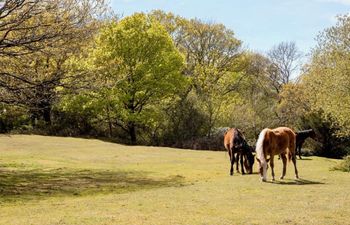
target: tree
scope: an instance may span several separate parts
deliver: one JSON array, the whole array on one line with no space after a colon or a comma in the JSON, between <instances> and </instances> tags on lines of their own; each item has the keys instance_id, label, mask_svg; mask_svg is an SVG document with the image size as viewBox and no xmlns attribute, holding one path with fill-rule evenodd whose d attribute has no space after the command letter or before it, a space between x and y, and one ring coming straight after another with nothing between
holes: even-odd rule
<instances>
[{"instance_id":1,"label":"tree","mask_svg":"<svg viewBox=\"0 0 350 225\"><path fill-rule=\"evenodd\" d=\"M282 42L271 49L267 54L271 64L268 70L271 82L277 93L281 92L282 86L290 82L292 78L293 73L297 71L300 65L299 61L302 55L298 50L294 42Z\"/></svg>"},{"instance_id":2,"label":"tree","mask_svg":"<svg viewBox=\"0 0 350 225\"><path fill-rule=\"evenodd\" d=\"M219 125L219 121L224 112L227 101L230 97L228 93L235 92L231 88L234 81L239 77L239 73L242 69L238 67L242 51L241 48L241 41L235 38L233 31L228 29L222 24L211 23L207 23L197 19L188 20L170 13L165 13L161 11L153 11L150 15L162 23L170 34L179 50L185 55L186 65L182 73L191 79L191 84L183 97L179 106L187 106L186 102L191 101L190 95L197 94L195 105L207 118L202 124L203 129L207 130L206 135L210 137L214 127ZM188 109L183 110L188 112ZM192 113L197 113L193 110Z\"/></svg>"},{"instance_id":3,"label":"tree","mask_svg":"<svg viewBox=\"0 0 350 225\"><path fill-rule=\"evenodd\" d=\"M331 121L334 126L340 128L337 133L340 137L345 137L350 135L350 71L349 67L350 55L350 44L349 40L350 30L350 16L346 15L338 17L338 21L336 25L323 31L318 37L318 44L313 53L311 62L306 68L306 72L302 78L302 82L307 89L308 97L311 102L312 109L316 111L322 110L324 118Z\"/></svg>"},{"instance_id":4,"label":"tree","mask_svg":"<svg viewBox=\"0 0 350 225\"><path fill-rule=\"evenodd\" d=\"M66 66L66 62L72 55L77 54L84 45L92 38L98 27L99 22L97 17L101 16L106 8L105 4L103 0L95 1L89 0L77 1L71 0L57 1L59 0L31 1L13 1L9 0L4 3L0 9L0 55L2 59L0 63L0 102L25 107L29 109L33 121L42 117L49 125L51 122L51 111L53 103L56 101L58 88L62 87L66 88L74 86L73 78L79 79L79 73L72 74Z\"/></svg>"},{"instance_id":5,"label":"tree","mask_svg":"<svg viewBox=\"0 0 350 225\"><path fill-rule=\"evenodd\" d=\"M77 30L82 31L86 25L90 24L93 19L99 16L106 10L106 6L103 0L84 0L80 1L70 0L7 0L0 4L0 56L16 56L29 54L46 48L54 43L66 38L75 36Z\"/></svg>"},{"instance_id":6,"label":"tree","mask_svg":"<svg viewBox=\"0 0 350 225\"><path fill-rule=\"evenodd\" d=\"M244 55L243 74L239 80L233 87L238 92L238 99L229 111L233 112L227 117L231 120L230 124L236 124L234 125L245 129L247 137L253 139L254 141L261 130L266 127L273 127L279 124L279 120L276 114L277 99L278 97L269 78L268 68L271 66L269 59L264 56L263 55L251 52L246 52Z\"/></svg>"},{"instance_id":7,"label":"tree","mask_svg":"<svg viewBox=\"0 0 350 225\"><path fill-rule=\"evenodd\" d=\"M180 126L189 115L197 114L197 118L205 118L200 124L202 128L196 127L196 134L192 133L191 139L206 135L211 136L216 127L238 126L244 128L253 140L262 128L281 124L282 120L277 113L278 93L282 85L270 77L278 69L269 58L262 55L244 51L241 47L241 42L235 38L234 33L223 25L203 22L199 20L188 20L178 16L160 11L150 13L165 26L176 44L186 57L186 66L183 74L191 78L191 89L182 97L176 109L182 113L172 115L172 119L177 118L178 123L172 123ZM183 126L183 132L178 132L184 134L192 128ZM186 107L191 100L193 107ZM182 135L176 138L183 140ZM174 130L178 130L179 126L175 126ZM185 116L184 112L189 112ZM181 111L180 107L184 107Z\"/></svg>"},{"instance_id":8,"label":"tree","mask_svg":"<svg viewBox=\"0 0 350 225\"><path fill-rule=\"evenodd\" d=\"M283 87L279 95L280 100L279 102L277 111L278 111L280 118L283 118L283 123L287 126L294 127L298 127L302 129L307 129L301 125L301 120L309 116L309 114L311 111L311 106L306 89L304 85L300 83L291 83L283 86Z\"/></svg>"},{"instance_id":9,"label":"tree","mask_svg":"<svg viewBox=\"0 0 350 225\"><path fill-rule=\"evenodd\" d=\"M107 103L114 111L114 124L120 127L128 133L132 145L137 143L137 129L147 125L153 121L157 121L156 114L157 106L164 104L186 85L186 81L180 73L183 65L183 58L174 45L169 35L161 24L142 13L138 13L117 22L113 21L101 30L99 35L96 41L96 45L90 56L89 64L92 64L92 74L97 73L103 87L95 87L98 91L105 90L112 99Z\"/></svg>"},{"instance_id":10,"label":"tree","mask_svg":"<svg viewBox=\"0 0 350 225\"><path fill-rule=\"evenodd\" d=\"M186 72L193 80L192 84L199 98L201 107L208 116L208 131L207 136L210 137L220 115L223 110L225 96L224 95L230 85L236 78L239 71L237 71L237 65L239 61L241 50L240 51L241 42L234 37L234 33L221 24L216 24L204 23L199 20L190 20L184 27L186 37L181 43L186 52L186 59L187 65Z\"/></svg>"}]
</instances>

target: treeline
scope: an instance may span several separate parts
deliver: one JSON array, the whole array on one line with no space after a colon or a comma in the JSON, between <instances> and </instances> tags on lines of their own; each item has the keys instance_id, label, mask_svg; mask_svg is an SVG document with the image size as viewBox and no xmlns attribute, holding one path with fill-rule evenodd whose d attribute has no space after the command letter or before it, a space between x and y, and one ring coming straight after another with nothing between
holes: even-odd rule
<instances>
[{"instance_id":1,"label":"treeline","mask_svg":"<svg viewBox=\"0 0 350 225\"><path fill-rule=\"evenodd\" d=\"M115 17L104 1L45 0L19 1L5 1L0 7L0 132L39 133L53 135L98 137L129 144L157 145L197 149L222 150L222 137L226 127L237 127L244 131L250 143L254 143L260 130L266 127L289 126L297 130L313 128L319 138L309 144L316 154L331 157L339 157L349 153L350 133L350 43L348 39L350 32L350 16L340 16L336 25L320 33L307 65L300 65L301 54L293 42L281 42L274 47L265 55L242 48L242 41L235 36L233 31L220 24L204 22L198 19L188 19L161 11L153 11L149 14L139 13L123 18Z\"/></svg>"}]
</instances>

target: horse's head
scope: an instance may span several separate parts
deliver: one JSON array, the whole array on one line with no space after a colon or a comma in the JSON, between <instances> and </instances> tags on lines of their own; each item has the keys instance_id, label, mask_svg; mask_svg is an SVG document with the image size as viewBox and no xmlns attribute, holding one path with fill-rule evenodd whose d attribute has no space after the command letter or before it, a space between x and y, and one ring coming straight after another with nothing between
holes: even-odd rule
<instances>
[{"instance_id":1,"label":"horse's head","mask_svg":"<svg viewBox=\"0 0 350 225\"><path fill-rule=\"evenodd\" d=\"M243 148L244 156L245 154L244 163L245 168L247 171L247 173L252 174L253 170L253 166L255 161L255 157L254 157L253 153L255 150L254 148L249 145L245 142Z\"/></svg>"},{"instance_id":2,"label":"horse's head","mask_svg":"<svg viewBox=\"0 0 350 225\"><path fill-rule=\"evenodd\" d=\"M256 154L256 158L258 162L259 172L260 176L262 181L266 181L267 166L268 158L267 160L265 155L264 157L264 150L263 148L265 143L269 143L269 137L271 132L267 127L260 132L256 145L256 151L255 149Z\"/></svg>"},{"instance_id":3,"label":"horse's head","mask_svg":"<svg viewBox=\"0 0 350 225\"><path fill-rule=\"evenodd\" d=\"M254 156L251 151L248 151L246 154L246 156L244 164L245 168L247 171L247 173L252 174L253 170L254 160L255 162Z\"/></svg>"},{"instance_id":4,"label":"horse's head","mask_svg":"<svg viewBox=\"0 0 350 225\"><path fill-rule=\"evenodd\" d=\"M310 136L312 139L316 139L316 135L315 131L311 129L310 132Z\"/></svg>"},{"instance_id":5,"label":"horse's head","mask_svg":"<svg viewBox=\"0 0 350 225\"><path fill-rule=\"evenodd\" d=\"M267 177L267 172L268 166L267 164L269 160L268 158L265 162L265 160L261 160L258 158L256 158L258 162L259 173L262 181L266 182L267 180L266 175Z\"/></svg>"}]
</instances>

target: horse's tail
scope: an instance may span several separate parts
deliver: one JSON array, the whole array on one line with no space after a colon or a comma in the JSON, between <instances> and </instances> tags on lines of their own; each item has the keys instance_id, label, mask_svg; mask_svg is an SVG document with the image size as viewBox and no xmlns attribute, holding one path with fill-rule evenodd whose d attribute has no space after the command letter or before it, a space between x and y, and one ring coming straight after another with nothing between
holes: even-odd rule
<instances>
[{"instance_id":1,"label":"horse's tail","mask_svg":"<svg viewBox=\"0 0 350 225\"><path fill-rule=\"evenodd\" d=\"M262 130L259 135L256 145L256 156L260 161L264 161L266 160L264 154L263 146L266 134L268 130L268 128L266 128Z\"/></svg>"},{"instance_id":2,"label":"horse's tail","mask_svg":"<svg viewBox=\"0 0 350 225\"><path fill-rule=\"evenodd\" d=\"M295 158L296 150L296 138L297 134L295 134L291 129L290 136L290 141L287 154L288 160L289 162L294 156Z\"/></svg>"},{"instance_id":3,"label":"horse's tail","mask_svg":"<svg viewBox=\"0 0 350 225\"><path fill-rule=\"evenodd\" d=\"M224 146L226 150L226 151L229 155L230 148L230 145L229 144L225 144Z\"/></svg>"},{"instance_id":4,"label":"horse's tail","mask_svg":"<svg viewBox=\"0 0 350 225\"><path fill-rule=\"evenodd\" d=\"M229 132L233 132L231 130L233 129L231 128L229 129L225 132L224 139L224 146L228 154L231 155L230 150L231 152L231 140Z\"/></svg>"}]
</instances>

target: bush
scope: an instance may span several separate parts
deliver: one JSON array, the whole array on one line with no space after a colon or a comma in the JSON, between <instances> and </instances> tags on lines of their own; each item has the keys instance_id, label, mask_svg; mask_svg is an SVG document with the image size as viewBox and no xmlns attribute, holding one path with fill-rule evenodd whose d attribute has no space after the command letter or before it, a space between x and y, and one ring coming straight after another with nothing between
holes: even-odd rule
<instances>
[{"instance_id":1,"label":"bush","mask_svg":"<svg viewBox=\"0 0 350 225\"><path fill-rule=\"evenodd\" d=\"M350 155L349 155L345 157L344 157L341 163L340 163L334 167L333 168L334 170L338 170L346 172L350 172Z\"/></svg>"},{"instance_id":2,"label":"bush","mask_svg":"<svg viewBox=\"0 0 350 225\"><path fill-rule=\"evenodd\" d=\"M31 129L29 123L30 125L30 119L27 113L27 111L22 108L18 107L12 107L1 105L0 106L0 133L6 133L10 132L14 130L24 130Z\"/></svg>"},{"instance_id":3,"label":"bush","mask_svg":"<svg viewBox=\"0 0 350 225\"><path fill-rule=\"evenodd\" d=\"M322 114L324 112L319 112L317 113L311 113L306 116L302 117L298 127L302 130L312 128L316 133L316 141L308 139L309 148L312 149L312 154L318 156L330 158L338 158L340 159L345 156L349 154L349 149L346 148L350 143L350 137L338 137L336 134L340 128L334 125L331 118L325 119Z\"/></svg>"}]
</instances>

